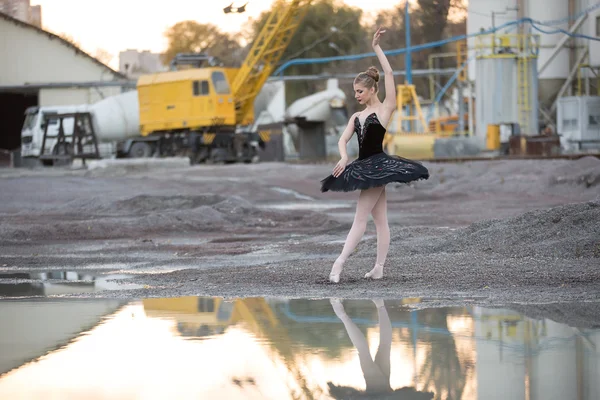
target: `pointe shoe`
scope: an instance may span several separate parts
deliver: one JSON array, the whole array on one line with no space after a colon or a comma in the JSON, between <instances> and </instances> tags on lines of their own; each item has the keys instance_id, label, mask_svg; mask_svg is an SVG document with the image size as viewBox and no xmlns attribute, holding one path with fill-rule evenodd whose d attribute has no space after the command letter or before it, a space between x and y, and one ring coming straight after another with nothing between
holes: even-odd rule
<instances>
[{"instance_id":1,"label":"pointe shoe","mask_svg":"<svg viewBox=\"0 0 600 400\"><path fill-rule=\"evenodd\" d=\"M370 279L379 279L383 278L383 265L376 264L374 268L369 272L365 274L365 278Z\"/></svg>"},{"instance_id":2,"label":"pointe shoe","mask_svg":"<svg viewBox=\"0 0 600 400\"><path fill-rule=\"evenodd\" d=\"M342 262L340 267L337 265L341 263L338 260L336 260L329 275L329 281L333 283L339 283L340 279L340 275L343 269L343 264Z\"/></svg>"}]
</instances>

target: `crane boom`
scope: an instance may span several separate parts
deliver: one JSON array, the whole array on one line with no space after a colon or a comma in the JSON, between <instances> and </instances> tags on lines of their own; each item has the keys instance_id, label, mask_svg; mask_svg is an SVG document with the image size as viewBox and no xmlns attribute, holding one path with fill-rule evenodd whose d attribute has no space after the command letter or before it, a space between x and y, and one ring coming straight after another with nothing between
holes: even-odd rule
<instances>
[{"instance_id":1,"label":"crane boom","mask_svg":"<svg viewBox=\"0 0 600 400\"><path fill-rule=\"evenodd\" d=\"M232 86L235 103L236 123L240 124L251 108L256 97L267 79L270 75L286 49L307 11L312 0L292 0L288 2L278 2L274 9L268 17L266 23L255 40L248 54L234 80Z\"/></svg>"}]
</instances>

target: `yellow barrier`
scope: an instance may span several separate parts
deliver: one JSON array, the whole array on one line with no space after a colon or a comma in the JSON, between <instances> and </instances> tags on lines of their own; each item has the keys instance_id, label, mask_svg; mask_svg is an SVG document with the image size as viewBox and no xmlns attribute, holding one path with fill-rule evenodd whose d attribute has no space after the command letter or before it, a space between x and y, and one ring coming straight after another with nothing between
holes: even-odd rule
<instances>
[{"instance_id":1,"label":"yellow barrier","mask_svg":"<svg viewBox=\"0 0 600 400\"><path fill-rule=\"evenodd\" d=\"M500 147L500 126L491 124L487 126L486 146L488 150L498 150Z\"/></svg>"},{"instance_id":2,"label":"yellow barrier","mask_svg":"<svg viewBox=\"0 0 600 400\"><path fill-rule=\"evenodd\" d=\"M434 158L434 154L433 147L436 139L440 137L440 134L428 133L404 133L393 135L386 141L386 151L391 155L396 155L407 158L422 159L430 159Z\"/></svg>"}]
</instances>

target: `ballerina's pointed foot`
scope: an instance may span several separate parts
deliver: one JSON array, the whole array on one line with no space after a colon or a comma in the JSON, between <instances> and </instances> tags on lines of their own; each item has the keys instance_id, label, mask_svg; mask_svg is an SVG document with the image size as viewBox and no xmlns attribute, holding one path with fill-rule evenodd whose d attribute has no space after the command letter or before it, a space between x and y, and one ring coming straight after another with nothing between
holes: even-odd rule
<instances>
[{"instance_id":1,"label":"ballerina's pointed foot","mask_svg":"<svg viewBox=\"0 0 600 400\"><path fill-rule=\"evenodd\" d=\"M377 264L376 264L374 268L369 272L365 274L365 278L370 279L382 279L383 277L383 265Z\"/></svg>"},{"instance_id":2,"label":"ballerina's pointed foot","mask_svg":"<svg viewBox=\"0 0 600 400\"><path fill-rule=\"evenodd\" d=\"M341 299L336 298L332 298L331 297L330 302L335 313L339 316L346 315L343 304L341 300Z\"/></svg>"},{"instance_id":3,"label":"ballerina's pointed foot","mask_svg":"<svg viewBox=\"0 0 600 400\"><path fill-rule=\"evenodd\" d=\"M342 271L343 267L343 262L338 261L337 259L333 266L329 276L329 281L333 283L339 283L340 279L340 275Z\"/></svg>"}]
</instances>

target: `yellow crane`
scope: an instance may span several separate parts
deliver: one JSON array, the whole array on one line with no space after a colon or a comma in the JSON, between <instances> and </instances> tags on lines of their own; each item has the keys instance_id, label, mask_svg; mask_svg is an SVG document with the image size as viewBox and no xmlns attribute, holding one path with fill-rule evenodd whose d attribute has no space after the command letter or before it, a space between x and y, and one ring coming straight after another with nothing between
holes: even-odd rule
<instances>
[{"instance_id":1,"label":"yellow crane","mask_svg":"<svg viewBox=\"0 0 600 400\"><path fill-rule=\"evenodd\" d=\"M231 161L243 158L245 162L251 154L246 154L250 132L245 135L236 134L236 129L252 123L254 117L253 102L288 46L313 0L291 0L284 2L277 2L240 68L230 68L213 65L209 56L204 58L205 64L199 67L144 75L137 82L141 136L160 140L159 147L163 155L174 155L181 150L191 152L198 161L205 159Z\"/></svg>"}]
</instances>

